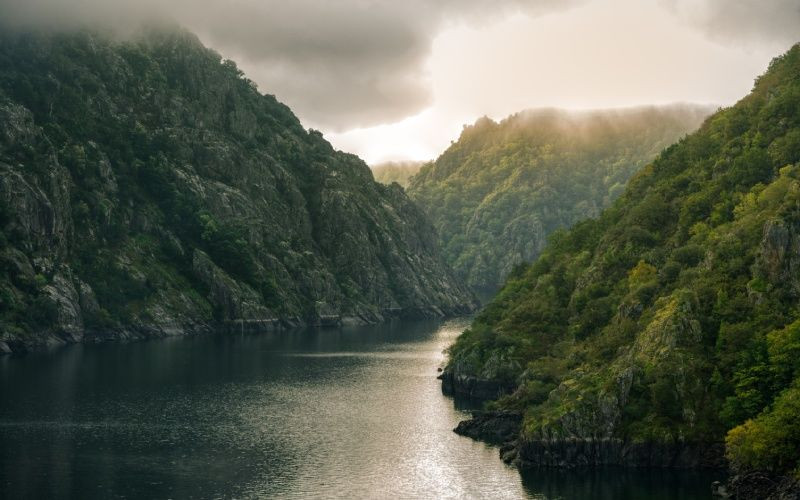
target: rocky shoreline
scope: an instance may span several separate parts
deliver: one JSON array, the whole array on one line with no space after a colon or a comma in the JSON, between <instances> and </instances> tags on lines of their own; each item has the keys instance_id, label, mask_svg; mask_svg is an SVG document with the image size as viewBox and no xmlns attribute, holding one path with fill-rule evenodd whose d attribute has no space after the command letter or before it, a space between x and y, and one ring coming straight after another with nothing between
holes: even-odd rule
<instances>
[{"instance_id":1,"label":"rocky shoreline","mask_svg":"<svg viewBox=\"0 0 800 500\"><path fill-rule=\"evenodd\" d=\"M260 333L279 330L290 330L300 328L335 328L345 326L358 326L373 325L395 320L410 320L432 318L447 318L470 314L475 309L469 305L445 309L436 306L424 307L384 309L380 314L371 316L361 315L351 316L332 314L310 318L291 317L283 318L237 319L220 322L210 322L158 324L142 324L101 329L85 328L66 328L58 330L46 331L23 337L0 332L0 355L21 353L77 343L95 343L115 341L133 341L180 336L200 335L214 332L235 333Z\"/></svg>"},{"instance_id":2,"label":"rocky shoreline","mask_svg":"<svg viewBox=\"0 0 800 500\"><path fill-rule=\"evenodd\" d=\"M780 500L800 500L800 479L784 476L778 477L760 472L750 472L732 475L725 485L715 484L712 490L714 497L740 500L751 499Z\"/></svg>"},{"instance_id":3,"label":"rocky shoreline","mask_svg":"<svg viewBox=\"0 0 800 500\"><path fill-rule=\"evenodd\" d=\"M454 430L457 434L498 446L500 457L503 461L522 470L541 468L569 468L615 466L636 468L709 469L728 469L723 442L693 442L677 441L666 443L639 443L627 442L621 439L582 439L527 440L521 437L523 414L507 411L475 411L471 418L460 422ZM767 473L750 471L746 472L732 473L726 483L715 482L708 487L712 497L737 500L761 499L772 500L800 500L800 480L790 477L776 477ZM459 385L458 380L448 371L439 376L442 381L442 389L445 394L463 396L474 392L475 387L486 388L490 385L469 380L466 385Z\"/></svg>"},{"instance_id":4,"label":"rocky shoreline","mask_svg":"<svg viewBox=\"0 0 800 500\"><path fill-rule=\"evenodd\" d=\"M495 399L502 395L507 394L513 391L514 387L513 385L490 379L480 378L457 369L453 370L449 369L445 369L437 378L442 381L442 390L445 395L450 396L456 396L481 401L486 401Z\"/></svg>"},{"instance_id":5,"label":"rocky shoreline","mask_svg":"<svg viewBox=\"0 0 800 500\"><path fill-rule=\"evenodd\" d=\"M568 468L616 465L630 467L682 468L708 468L719 469L727 467L724 457L724 443L718 442L697 443L680 441L662 443L644 442L630 442L620 439L604 439L584 438L527 440L520 437L521 426L523 418L521 414L504 411L474 412L472 419L461 421L454 431L458 434L500 446L501 459L522 469L545 467Z\"/></svg>"}]
</instances>

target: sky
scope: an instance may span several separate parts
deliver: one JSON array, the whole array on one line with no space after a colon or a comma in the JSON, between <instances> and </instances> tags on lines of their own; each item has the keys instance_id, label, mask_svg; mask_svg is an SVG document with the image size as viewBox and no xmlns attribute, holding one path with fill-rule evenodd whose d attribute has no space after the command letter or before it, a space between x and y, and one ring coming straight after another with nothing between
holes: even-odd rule
<instances>
[{"instance_id":1,"label":"sky","mask_svg":"<svg viewBox=\"0 0 800 500\"><path fill-rule=\"evenodd\" d=\"M389 160L426 160L435 158L458 136L463 126L483 115L498 119L521 110L540 107L591 109L680 102L729 105L745 95L772 59L800 40L800 0L169 0L0 0L1 21L19 26L42 23L60 27L88 23L102 23L129 30L140 19L165 18L196 32L202 41L236 63L262 92L272 94L292 108L306 127L321 130L336 148L357 154L372 164Z\"/></svg>"}]
</instances>

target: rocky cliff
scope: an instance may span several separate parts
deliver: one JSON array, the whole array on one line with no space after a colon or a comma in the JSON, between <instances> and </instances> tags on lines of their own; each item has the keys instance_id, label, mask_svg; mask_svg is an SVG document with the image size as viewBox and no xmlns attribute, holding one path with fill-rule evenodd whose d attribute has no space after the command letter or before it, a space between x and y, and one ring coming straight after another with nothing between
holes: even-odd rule
<instances>
[{"instance_id":1,"label":"rocky cliff","mask_svg":"<svg viewBox=\"0 0 800 500\"><path fill-rule=\"evenodd\" d=\"M295 325L382 321L388 317L444 315L471 311L476 302L440 258L433 227L399 187L376 184L367 165L355 156L336 151L315 131L306 131L290 110L270 95L264 95L231 63L205 47L191 34L171 29L152 29L123 41L96 32L0 35L0 350L8 351L50 342L176 334L217 328L258 329Z\"/></svg>"}]
</instances>

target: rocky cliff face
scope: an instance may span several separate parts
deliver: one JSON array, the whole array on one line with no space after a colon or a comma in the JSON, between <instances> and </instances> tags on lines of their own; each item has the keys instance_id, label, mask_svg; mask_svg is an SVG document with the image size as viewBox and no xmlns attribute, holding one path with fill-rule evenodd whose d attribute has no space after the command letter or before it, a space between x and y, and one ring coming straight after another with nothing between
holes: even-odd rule
<instances>
[{"instance_id":1,"label":"rocky cliff face","mask_svg":"<svg viewBox=\"0 0 800 500\"><path fill-rule=\"evenodd\" d=\"M318 132L304 130L290 110L268 95L261 95L231 62L202 46L192 34L154 29L124 42L90 32L52 35L2 34L0 43L0 349L7 351L44 343L131 336L169 335L227 327L256 329L295 325L380 321L390 316L428 316L469 312L476 302L441 260L433 228L400 188L375 183L368 167L356 156L334 151Z\"/></svg>"}]
</instances>

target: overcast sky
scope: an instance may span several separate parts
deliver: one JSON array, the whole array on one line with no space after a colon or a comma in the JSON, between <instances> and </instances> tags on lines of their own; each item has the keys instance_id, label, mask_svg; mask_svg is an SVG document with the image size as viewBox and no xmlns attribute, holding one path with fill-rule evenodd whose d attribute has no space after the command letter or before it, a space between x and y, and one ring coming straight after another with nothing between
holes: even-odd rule
<instances>
[{"instance_id":1,"label":"overcast sky","mask_svg":"<svg viewBox=\"0 0 800 500\"><path fill-rule=\"evenodd\" d=\"M754 78L765 70L769 60L800 40L800 0L163 0L0 0L0 17L15 24L44 21L59 24L93 21L126 25L143 15L169 18L196 32L205 43L236 62L263 92L273 94L291 107L307 127L320 129L336 147L359 154L368 161L435 158L459 133L463 124L485 115L498 119L526 108L549 106L583 109L680 102L731 104L751 89Z\"/></svg>"}]
</instances>

